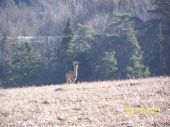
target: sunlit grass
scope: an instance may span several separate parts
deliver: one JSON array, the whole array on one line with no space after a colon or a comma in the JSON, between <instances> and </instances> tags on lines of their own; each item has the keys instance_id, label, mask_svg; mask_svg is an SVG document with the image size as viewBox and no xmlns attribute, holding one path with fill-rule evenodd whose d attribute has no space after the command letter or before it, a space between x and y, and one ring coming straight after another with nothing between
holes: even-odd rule
<instances>
[{"instance_id":1,"label":"sunlit grass","mask_svg":"<svg viewBox=\"0 0 170 127\"><path fill-rule=\"evenodd\" d=\"M67 85L68 84L57 86L58 85L53 85L41 87L15 88L17 89L0 89L0 127L51 127L64 126L69 127L73 126L82 127L99 127L97 126L105 127L170 127L170 77L160 77L158 78L137 79L114 81L96 82L75 84ZM160 108L160 112L151 114L141 114L140 112L134 113L129 114L126 110L128 108Z\"/></svg>"}]
</instances>

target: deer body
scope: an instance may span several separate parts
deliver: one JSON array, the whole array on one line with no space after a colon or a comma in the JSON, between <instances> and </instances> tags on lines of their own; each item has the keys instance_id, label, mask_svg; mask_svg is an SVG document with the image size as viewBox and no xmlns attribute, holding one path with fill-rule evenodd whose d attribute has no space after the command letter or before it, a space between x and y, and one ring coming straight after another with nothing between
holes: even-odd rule
<instances>
[{"instance_id":1,"label":"deer body","mask_svg":"<svg viewBox=\"0 0 170 127\"><path fill-rule=\"evenodd\" d=\"M66 79L67 83L73 83L77 80L78 72L78 66L79 62L75 61L73 62L74 70L75 71L70 71L66 73Z\"/></svg>"}]
</instances>

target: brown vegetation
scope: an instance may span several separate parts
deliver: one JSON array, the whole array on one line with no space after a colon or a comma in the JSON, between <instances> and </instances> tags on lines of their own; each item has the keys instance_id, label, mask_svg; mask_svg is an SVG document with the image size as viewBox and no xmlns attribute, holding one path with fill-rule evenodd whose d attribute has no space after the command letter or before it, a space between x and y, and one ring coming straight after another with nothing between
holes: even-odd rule
<instances>
[{"instance_id":1,"label":"brown vegetation","mask_svg":"<svg viewBox=\"0 0 170 127\"><path fill-rule=\"evenodd\" d=\"M123 12L129 10L132 14L137 16L144 20L148 19L147 10L152 8L151 3L150 5L150 0L141 1L133 0L90 0L86 1L82 0L51 0L41 1L37 0L29 2L29 0L11 0L5 1L7 0L1 0L0 7L0 32L5 33L10 37L25 36L47 35L52 36L60 34L63 28L63 22L70 16L74 19L75 24L80 23L84 23L89 22L93 25L96 20L98 25L93 26L99 29L105 25L100 26L100 22L99 17L102 15L100 14L112 16L113 12L119 11ZM3 3L6 3L5 6L3 6ZM17 3L16 1L21 1Z\"/></svg>"},{"instance_id":2,"label":"brown vegetation","mask_svg":"<svg viewBox=\"0 0 170 127\"><path fill-rule=\"evenodd\" d=\"M83 83L70 85L54 86L54 85L42 87L34 87L11 89L0 89L0 127L50 127L65 126L69 127L73 126L82 127L80 126L87 127L97 126L106 127L170 127L170 109L170 77L160 77L158 78L153 78L133 80L117 81L94 82L88 83ZM125 108L160 108L160 113L148 114L142 114L138 113L128 114Z\"/></svg>"}]
</instances>

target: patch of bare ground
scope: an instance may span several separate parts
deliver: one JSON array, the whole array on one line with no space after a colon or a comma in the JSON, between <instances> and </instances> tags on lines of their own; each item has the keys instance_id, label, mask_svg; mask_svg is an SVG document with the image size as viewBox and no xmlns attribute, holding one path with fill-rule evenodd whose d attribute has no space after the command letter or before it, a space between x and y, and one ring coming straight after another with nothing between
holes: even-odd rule
<instances>
[{"instance_id":1,"label":"patch of bare ground","mask_svg":"<svg viewBox=\"0 0 170 127\"><path fill-rule=\"evenodd\" d=\"M157 77L159 78L154 78L113 81L97 82L74 84L69 85L67 84L61 86L53 85L41 87L34 87L11 89L0 89L0 127L63 127L130 127L170 127L170 77ZM125 109L130 108L140 109L155 108L159 108L160 112L151 113L133 112L130 113Z\"/></svg>"}]
</instances>

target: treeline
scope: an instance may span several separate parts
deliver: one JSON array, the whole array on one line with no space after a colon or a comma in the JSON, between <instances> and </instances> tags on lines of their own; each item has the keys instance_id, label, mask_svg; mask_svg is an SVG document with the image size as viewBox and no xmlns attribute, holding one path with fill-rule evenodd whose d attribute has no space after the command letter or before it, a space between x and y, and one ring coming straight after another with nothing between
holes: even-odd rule
<instances>
[{"instance_id":1,"label":"treeline","mask_svg":"<svg viewBox=\"0 0 170 127\"><path fill-rule=\"evenodd\" d=\"M29 85L38 85L56 83L61 83L65 82L65 76L66 72L73 69L72 65L72 61L76 60L80 62L78 76L78 80L81 81L107 80L131 78L138 78L151 76L168 75L170 74L170 39L169 35L170 31L170 0L156 0L152 3L156 6L154 10L148 10L148 13L152 14L154 18L151 20L144 22L138 18L133 16L129 13L117 13L112 16L112 22L106 25L103 33L99 32L95 28L88 25L78 24L76 31L73 26L72 17L68 18L65 24L62 36L62 40L59 47L55 48L44 57L43 57L32 47L27 42L23 42L17 50L12 59L6 59L5 40L5 34L1 42L1 51L0 74L2 87L11 87Z\"/></svg>"}]
</instances>

